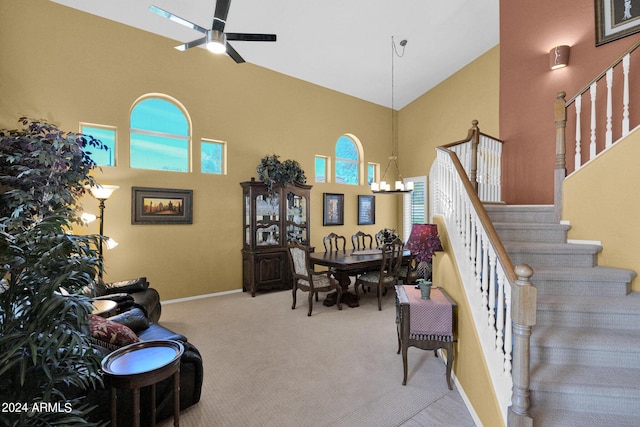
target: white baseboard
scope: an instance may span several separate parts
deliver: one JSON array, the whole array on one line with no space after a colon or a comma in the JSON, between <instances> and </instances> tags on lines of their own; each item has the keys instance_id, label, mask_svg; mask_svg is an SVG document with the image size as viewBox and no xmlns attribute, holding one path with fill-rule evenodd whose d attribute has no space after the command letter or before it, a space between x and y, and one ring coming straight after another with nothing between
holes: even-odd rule
<instances>
[{"instance_id":1,"label":"white baseboard","mask_svg":"<svg viewBox=\"0 0 640 427\"><path fill-rule=\"evenodd\" d=\"M567 243L576 244L581 244L598 245L602 246L602 242L601 241L589 240L583 240L569 239L568 238Z\"/></svg>"},{"instance_id":2,"label":"white baseboard","mask_svg":"<svg viewBox=\"0 0 640 427\"><path fill-rule=\"evenodd\" d=\"M236 290L226 291L201 295L170 300L160 302L163 304L163 305L182 302L190 301L195 300L212 297L220 296L235 293L242 292L242 289L238 289Z\"/></svg>"},{"instance_id":3,"label":"white baseboard","mask_svg":"<svg viewBox=\"0 0 640 427\"><path fill-rule=\"evenodd\" d=\"M452 368L451 377L454 384L472 418L474 422L476 427L484 427L478 416L469 399L457 378ZM446 354L442 349L438 349L438 354L440 359L445 367L447 363Z\"/></svg>"}]
</instances>

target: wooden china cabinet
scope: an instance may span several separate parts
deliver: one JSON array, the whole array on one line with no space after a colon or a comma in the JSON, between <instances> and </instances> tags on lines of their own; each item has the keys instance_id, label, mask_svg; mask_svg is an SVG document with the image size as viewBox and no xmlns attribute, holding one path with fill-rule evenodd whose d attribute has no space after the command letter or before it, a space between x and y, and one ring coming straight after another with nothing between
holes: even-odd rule
<instances>
[{"instance_id":1,"label":"wooden china cabinet","mask_svg":"<svg viewBox=\"0 0 640 427\"><path fill-rule=\"evenodd\" d=\"M295 240L309 246L310 238L309 224L310 206L310 191L313 186L296 183L292 184L275 184L270 191L265 184L252 178L251 181L241 182L243 194L243 247L242 251L243 277L243 291L250 292L253 297L258 290L290 289L292 284L287 249L288 242Z\"/></svg>"}]
</instances>

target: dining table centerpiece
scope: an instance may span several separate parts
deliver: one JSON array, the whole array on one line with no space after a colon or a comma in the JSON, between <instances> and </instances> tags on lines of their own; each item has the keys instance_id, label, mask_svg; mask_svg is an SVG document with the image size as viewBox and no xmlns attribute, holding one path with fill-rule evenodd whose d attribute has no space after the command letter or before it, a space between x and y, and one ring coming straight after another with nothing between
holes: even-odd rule
<instances>
[{"instance_id":1,"label":"dining table centerpiece","mask_svg":"<svg viewBox=\"0 0 640 427\"><path fill-rule=\"evenodd\" d=\"M381 229L376 235L378 241L384 243L390 243L394 241L396 239L400 237L395 229L385 228Z\"/></svg>"}]
</instances>

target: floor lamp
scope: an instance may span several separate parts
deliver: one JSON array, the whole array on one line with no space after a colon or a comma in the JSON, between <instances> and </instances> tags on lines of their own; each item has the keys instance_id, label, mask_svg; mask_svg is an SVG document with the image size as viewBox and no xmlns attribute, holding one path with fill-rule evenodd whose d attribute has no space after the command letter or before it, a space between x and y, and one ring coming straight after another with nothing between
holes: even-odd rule
<instances>
[{"instance_id":1,"label":"floor lamp","mask_svg":"<svg viewBox=\"0 0 640 427\"><path fill-rule=\"evenodd\" d=\"M117 242L110 238L104 239L104 216L105 202L112 194L115 190L119 189L119 186L111 185L101 185L97 184L89 188L91 193L99 202L100 215L96 218L100 218L99 231L99 242L98 253L100 262L99 275L99 281L102 282L104 266L103 268L104 261L103 256L103 243L110 249L117 246Z\"/></svg>"}]
</instances>

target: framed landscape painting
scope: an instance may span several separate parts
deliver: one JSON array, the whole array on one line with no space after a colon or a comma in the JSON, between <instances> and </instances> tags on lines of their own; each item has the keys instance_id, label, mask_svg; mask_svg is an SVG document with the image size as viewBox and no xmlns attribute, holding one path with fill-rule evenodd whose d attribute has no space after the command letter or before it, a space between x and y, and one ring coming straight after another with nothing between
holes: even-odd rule
<instances>
[{"instance_id":1,"label":"framed landscape painting","mask_svg":"<svg viewBox=\"0 0 640 427\"><path fill-rule=\"evenodd\" d=\"M192 214L193 210L192 203L193 190L167 189L136 187L132 187L132 224L192 224Z\"/></svg>"},{"instance_id":2,"label":"framed landscape painting","mask_svg":"<svg viewBox=\"0 0 640 427\"><path fill-rule=\"evenodd\" d=\"M640 4L637 4L632 7L632 0L595 0L596 46L631 35L640 31Z\"/></svg>"}]
</instances>

